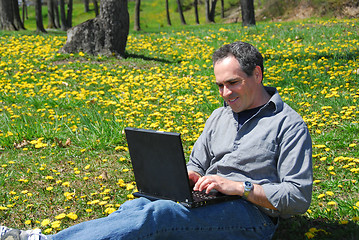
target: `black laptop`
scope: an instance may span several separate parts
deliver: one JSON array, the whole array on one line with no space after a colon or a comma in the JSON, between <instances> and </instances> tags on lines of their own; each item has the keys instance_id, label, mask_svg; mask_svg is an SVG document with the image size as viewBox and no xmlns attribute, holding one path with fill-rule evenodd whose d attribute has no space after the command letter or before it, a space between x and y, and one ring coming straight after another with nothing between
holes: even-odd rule
<instances>
[{"instance_id":1,"label":"black laptop","mask_svg":"<svg viewBox=\"0 0 359 240\"><path fill-rule=\"evenodd\" d=\"M203 192L193 192L190 186L180 135L179 133L164 132L144 129L129 128L127 127L125 131L136 183L138 191L133 194L136 197L145 197L152 200L165 199L172 200L190 208L203 206L205 205L239 198L239 196L230 196L219 193L207 194Z\"/></svg>"}]
</instances>

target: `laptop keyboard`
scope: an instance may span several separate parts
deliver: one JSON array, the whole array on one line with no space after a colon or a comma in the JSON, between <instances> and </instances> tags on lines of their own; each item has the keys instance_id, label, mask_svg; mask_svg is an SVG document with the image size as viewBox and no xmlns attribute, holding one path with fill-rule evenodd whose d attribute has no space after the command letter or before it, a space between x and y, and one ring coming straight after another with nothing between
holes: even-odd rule
<instances>
[{"instance_id":1,"label":"laptop keyboard","mask_svg":"<svg viewBox=\"0 0 359 240\"><path fill-rule=\"evenodd\" d=\"M201 201L210 200L216 198L216 196L212 194L207 194L203 191L192 191L193 199L195 201Z\"/></svg>"}]
</instances>

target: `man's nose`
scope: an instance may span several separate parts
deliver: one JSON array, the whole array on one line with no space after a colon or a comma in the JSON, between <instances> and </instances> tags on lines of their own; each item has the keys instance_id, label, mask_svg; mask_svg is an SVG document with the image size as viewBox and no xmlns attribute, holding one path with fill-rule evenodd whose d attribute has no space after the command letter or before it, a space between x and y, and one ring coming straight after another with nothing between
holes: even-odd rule
<instances>
[{"instance_id":1,"label":"man's nose","mask_svg":"<svg viewBox=\"0 0 359 240\"><path fill-rule=\"evenodd\" d=\"M232 93L232 91L226 86L224 86L223 89L223 95L222 93L223 97L227 97L231 95Z\"/></svg>"}]
</instances>

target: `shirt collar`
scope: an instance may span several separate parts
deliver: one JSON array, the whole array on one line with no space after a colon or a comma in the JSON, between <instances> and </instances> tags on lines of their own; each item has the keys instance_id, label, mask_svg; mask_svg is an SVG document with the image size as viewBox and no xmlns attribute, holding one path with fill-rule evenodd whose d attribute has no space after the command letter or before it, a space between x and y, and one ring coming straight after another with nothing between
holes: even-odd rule
<instances>
[{"instance_id":1,"label":"shirt collar","mask_svg":"<svg viewBox=\"0 0 359 240\"><path fill-rule=\"evenodd\" d=\"M268 106L273 109L273 113L276 113L282 111L283 107L283 102L276 88L274 87L265 86L264 88L271 96L270 100L268 102L265 106L265 108ZM233 112L226 102L224 100L223 102L223 106L231 112Z\"/></svg>"},{"instance_id":2,"label":"shirt collar","mask_svg":"<svg viewBox=\"0 0 359 240\"><path fill-rule=\"evenodd\" d=\"M283 102L276 88L274 87L264 87L267 92L272 96L266 105L271 106L273 109L273 113L276 113L282 111L283 107Z\"/></svg>"}]
</instances>

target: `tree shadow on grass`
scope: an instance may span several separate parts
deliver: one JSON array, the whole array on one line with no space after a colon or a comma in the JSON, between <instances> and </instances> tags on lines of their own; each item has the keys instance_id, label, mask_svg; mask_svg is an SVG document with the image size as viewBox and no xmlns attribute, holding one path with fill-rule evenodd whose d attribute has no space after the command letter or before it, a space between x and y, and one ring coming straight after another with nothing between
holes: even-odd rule
<instances>
[{"instance_id":1,"label":"tree shadow on grass","mask_svg":"<svg viewBox=\"0 0 359 240\"><path fill-rule=\"evenodd\" d=\"M170 64L173 63L178 63L181 61L171 61L167 59L165 59L150 57L140 54L126 53L125 53L125 59L129 58L140 59L148 61L153 61L157 62Z\"/></svg>"},{"instance_id":2,"label":"tree shadow on grass","mask_svg":"<svg viewBox=\"0 0 359 240\"><path fill-rule=\"evenodd\" d=\"M313 219L303 216L296 216L289 219L281 219L277 230L272 240L297 240L308 239L308 238L316 240L355 240L359 239L359 223L350 221L346 224L340 223L341 222L321 218ZM309 238L311 234L312 238ZM308 233L308 236L305 234Z\"/></svg>"}]
</instances>

